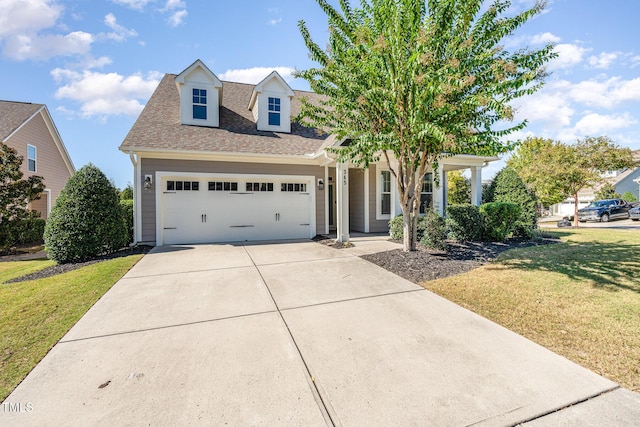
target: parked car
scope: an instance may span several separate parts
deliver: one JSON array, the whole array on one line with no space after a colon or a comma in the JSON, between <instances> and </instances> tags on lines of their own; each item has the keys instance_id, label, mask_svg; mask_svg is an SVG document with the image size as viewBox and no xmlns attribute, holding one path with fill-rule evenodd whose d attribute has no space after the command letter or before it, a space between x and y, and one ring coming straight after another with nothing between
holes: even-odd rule
<instances>
[{"instance_id":1,"label":"parked car","mask_svg":"<svg viewBox=\"0 0 640 427\"><path fill-rule=\"evenodd\" d=\"M629 211L629 217L632 221L636 221L640 220L640 202L633 202L635 203L630 203L631 208Z\"/></svg>"},{"instance_id":2,"label":"parked car","mask_svg":"<svg viewBox=\"0 0 640 427\"><path fill-rule=\"evenodd\" d=\"M593 221L607 222L612 219L624 219L629 218L629 214L630 206L622 199L608 199L606 200L600 200L591 202L587 207L578 210L578 219L580 222Z\"/></svg>"}]
</instances>

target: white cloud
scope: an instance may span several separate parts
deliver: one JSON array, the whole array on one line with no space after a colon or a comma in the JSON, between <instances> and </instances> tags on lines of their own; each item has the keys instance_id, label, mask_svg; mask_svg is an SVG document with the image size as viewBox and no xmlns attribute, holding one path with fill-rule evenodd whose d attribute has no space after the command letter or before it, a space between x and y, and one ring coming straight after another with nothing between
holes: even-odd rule
<instances>
[{"instance_id":1,"label":"white cloud","mask_svg":"<svg viewBox=\"0 0 640 427\"><path fill-rule=\"evenodd\" d=\"M558 52L558 57L552 60L549 64L549 69L564 69L572 67L582 62L584 55L590 50L575 44L565 44L557 44L554 49L557 54Z\"/></svg>"},{"instance_id":2,"label":"white cloud","mask_svg":"<svg viewBox=\"0 0 640 427\"><path fill-rule=\"evenodd\" d=\"M113 3L121 5L135 10L142 11L147 4L154 0L111 0Z\"/></svg>"},{"instance_id":3,"label":"white cloud","mask_svg":"<svg viewBox=\"0 0 640 427\"><path fill-rule=\"evenodd\" d=\"M588 106L593 106L605 108L612 108L621 103L631 101L640 101L640 78L636 78L631 80L623 80L619 77L613 77L606 80L597 80L593 79L580 82L576 84L572 84L568 87L567 94L572 100L582 103Z\"/></svg>"},{"instance_id":4,"label":"white cloud","mask_svg":"<svg viewBox=\"0 0 640 427\"><path fill-rule=\"evenodd\" d=\"M611 64L620 56L620 52L603 52L597 56L593 55L589 57L588 62L590 67L604 69L608 69Z\"/></svg>"},{"instance_id":5,"label":"white cloud","mask_svg":"<svg viewBox=\"0 0 640 427\"><path fill-rule=\"evenodd\" d=\"M172 27L176 27L183 23L188 13L186 10L179 10L171 15L167 20L168 24Z\"/></svg>"},{"instance_id":6,"label":"white cloud","mask_svg":"<svg viewBox=\"0 0 640 427\"><path fill-rule=\"evenodd\" d=\"M276 25L282 21L282 18L277 18L279 19L271 19L267 21L267 24L271 26L275 26Z\"/></svg>"},{"instance_id":7,"label":"white cloud","mask_svg":"<svg viewBox=\"0 0 640 427\"><path fill-rule=\"evenodd\" d=\"M92 34L80 31L76 31L65 35L17 35L6 40L3 49L3 53L8 57L18 60L34 59L41 60L46 60L58 56L65 56L84 55L90 52L91 46L95 39Z\"/></svg>"},{"instance_id":8,"label":"white cloud","mask_svg":"<svg viewBox=\"0 0 640 427\"><path fill-rule=\"evenodd\" d=\"M114 115L122 115L137 116L143 108L143 104L150 96L161 78L161 74L157 72L150 72L145 75L138 73L126 76L115 73L102 73L86 70L81 72L68 69L55 68L51 73L55 81L63 84L55 93L56 99L66 99L80 103L80 115L85 118L94 117L104 118Z\"/></svg>"},{"instance_id":9,"label":"white cloud","mask_svg":"<svg viewBox=\"0 0 640 427\"><path fill-rule=\"evenodd\" d=\"M10 37L28 34L32 34L44 29L51 27L55 24L62 11L63 7L50 0L2 0L0 3L0 40Z\"/></svg>"},{"instance_id":10,"label":"white cloud","mask_svg":"<svg viewBox=\"0 0 640 427\"><path fill-rule=\"evenodd\" d=\"M552 90L544 90L521 99L520 104L517 108L516 117L517 121L526 119L530 124L537 123L541 123L545 126L553 128L557 128L570 125L572 116L574 115L574 109L570 106L566 97L560 92Z\"/></svg>"},{"instance_id":11,"label":"white cloud","mask_svg":"<svg viewBox=\"0 0 640 427\"><path fill-rule=\"evenodd\" d=\"M119 42L125 41L128 37L135 37L139 34L135 30L131 29L128 29L121 25L117 23L116 17L111 13L110 13L105 16L104 23L110 28L115 31L106 34L106 38Z\"/></svg>"},{"instance_id":12,"label":"white cloud","mask_svg":"<svg viewBox=\"0 0 640 427\"><path fill-rule=\"evenodd\" d=\"M167 0L164 7L165 8L159 9L163 12L171 11L177 9L186 9L186 4L184 1L178 0Z\"/></svg>"},{"instance_id":13,"label":"white cloud","mask_svg":"<svg viewBox=\"0 0 640 427\"><path fill-rule=\"evenodd\" d=\"M595 113L587 114L577 122L574 128L578 135L585 135L595 136L609 134L614 131L631 126L638 123L629 113L626 112L621 114L603 115Z\"/></svg>"},{"instance_id":14,"label":"white cloud","mask_svg":"<svg viewBox=\"0 0 640 427\"><path fill-rule=\"evenodd\" d=\"M545 45L549 43L558 43L561 39L557 36L556 36L549 32L545 32L545 33L538 34L530 38L530 43L536 45Z\"/></svg>"},{"instance_id":15,"label":"white cloud","mask_svg":"<svg viewBox=\"0 0 640 427\"><path fill-rule=\"evenodd\" d=\"M274 26L280 23L282 20L280 12L278 8L269 8L267 11L271 18L267 20L267 25Z\"/></svg>"},{"instance_id":16,"label":"white cloud","mask_svg":"<svg viewBox=\"0 0 640 427\"><path fill-rule=\"evenodd\" d=\"M282 78L288 81L293 80L294 69L289 67L252 67L254 68L229 70L219 75L220 79L230 81L243 83L256 84L258 83L268 76L274 70L278 72Z\"/></svg>"}]
</instances>

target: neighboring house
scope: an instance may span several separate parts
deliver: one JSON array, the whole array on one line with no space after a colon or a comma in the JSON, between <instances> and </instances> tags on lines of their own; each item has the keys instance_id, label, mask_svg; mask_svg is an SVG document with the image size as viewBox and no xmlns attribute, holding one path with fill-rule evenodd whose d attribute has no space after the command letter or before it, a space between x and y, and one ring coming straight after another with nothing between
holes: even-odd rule
<instances>
[{"instance_id":1,"label":"neighboring house","mask_svg":"<svg viewBox=\"0 0 640 427\"><path fill-rule=\"evenodd\" d=\"M388 220L401 212L395 181L385 162L374 163L367 170L340 163L325 149L349 143L290 121L299 111L301 97L316 100L317 94L292 90L277 72L273 72L256 85L221 81L199 59L178 75L166 74L121 145L120 150L129 155L134 166L135 241L160 245L169 244L304 238L336 231L341 239L348 239L348 232L388 232ZM446 202L446 170L471 169L473 202L479 205L481 198L481 169L486 163L498 158L469 156L442 158L438 172L442 185L437 189L433 183L433 172L426 176L420 200L429 201L442 213Z\"/></svg>"},{"instance_id":2,"label":"neighboring house","mask_svg":"<svg viewBox=\"0 0 640 427\"><path fill-rule=\"evenodd\" d=\"M613 171L609 171L603 174L603 178L614 186L615 192L621 195L627 192L632 192L640 201L640 191L638 187L636 179L640 178L640 167L636 167ZM561 216L574 215L574 197L569 197L562 202L551 207L551 214ZM593 187L585 188L578 193L579 209L585 207L595 199L595 195L603 184L600 184ZM640 162L640 150L633 151L633 157L636 162Z\"/></svg>"},{"instance_id":3,"label":"neighboring house","mask_svg":"<svg viewBox=\"0 0 640 427\"><path fill-rule=\"evenodd\" d=\"M6 145L17 150L18 155L23 157L21 168L25 178L34 175L40 176L44 178L45 189L40 198L30 203L30 208L40 212L42 218L46 219L60 192L75 171L74 166L46 106L41 104L7 101L0 101L0 141Z\"/></svg>"}]
</instances>

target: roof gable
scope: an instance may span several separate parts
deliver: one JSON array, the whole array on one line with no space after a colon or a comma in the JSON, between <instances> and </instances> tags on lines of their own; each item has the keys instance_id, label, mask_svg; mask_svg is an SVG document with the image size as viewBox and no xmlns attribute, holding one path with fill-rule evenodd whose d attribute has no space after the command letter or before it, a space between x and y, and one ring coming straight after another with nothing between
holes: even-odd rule
<instances>
[{"instance_id":1,"label":"roof gable","mask_svg":"<svg viewBox=\"0 0 640 427\"><path fill-rule=\"evenodd\" d=\"M0 141L4 141L8 138L40 111L44 106L44 104L35 104L22 102L6 101L0 101Z\"/></svg>"},{"instance_id":2,"label":"roof gable","mask_svg":"<svg viewBox=\"0 0 640 427\"><path fill-rule=\"evenodd\" d=\"M278 72L274 70L265 78L254 87L249 104L249 109L252 110L259 94L265 91L272 92L279 92L291 98L294 97L294 92Z\"/></svg>"}]
</instances>

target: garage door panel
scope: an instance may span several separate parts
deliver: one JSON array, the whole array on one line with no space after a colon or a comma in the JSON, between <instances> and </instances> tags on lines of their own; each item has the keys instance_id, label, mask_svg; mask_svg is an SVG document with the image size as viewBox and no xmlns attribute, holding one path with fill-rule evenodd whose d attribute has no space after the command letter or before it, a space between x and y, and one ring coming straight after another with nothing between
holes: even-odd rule
<instances>
[{"instance_id":1,"label":"garage door panel","mask_svg":"<svg viewBox=\"0 0 640 427\"><path fill-rule=\"evenodd\" d=\"M163 230L163 241L168 244L183 243L194 243L301 238L310 238L311 223L312 197L308 192L292 191L290 190L305 189L314 182L310 179L307 183L296 182L295 189L291 187L290 178L284 177L265 180L263 176L259 179L242 178L223 180L216 178L198 180L192 177L173 177L164 179L163 185L166 189L167 180L176 181L171 190L177 187L181 180L192 183L198 181L195 191L168 191L163 193L161 218Z\"/></svg>"}]
</instances>

